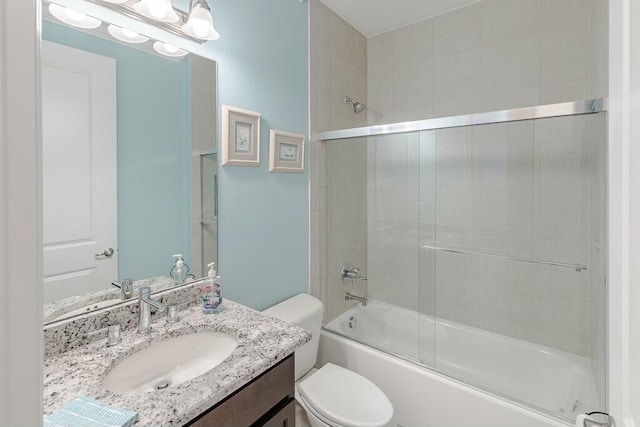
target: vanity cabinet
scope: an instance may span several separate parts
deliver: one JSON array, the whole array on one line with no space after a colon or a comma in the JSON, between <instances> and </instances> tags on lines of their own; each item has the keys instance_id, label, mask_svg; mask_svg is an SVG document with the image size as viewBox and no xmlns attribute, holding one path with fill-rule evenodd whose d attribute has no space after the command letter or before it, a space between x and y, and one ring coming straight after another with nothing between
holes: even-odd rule
<instances>
[{"instance_id":1,"label":"vanity cabinet","mask_svg":"<svg viewBox=\"0 0 640 427\"><path fill-rule=\"evenodd\" d=\"M286 358L199 416L185 425L192 427L295 427L295 396L294 391L295 385L294 356L290 355Z\"/></svg>"}]
</instances>

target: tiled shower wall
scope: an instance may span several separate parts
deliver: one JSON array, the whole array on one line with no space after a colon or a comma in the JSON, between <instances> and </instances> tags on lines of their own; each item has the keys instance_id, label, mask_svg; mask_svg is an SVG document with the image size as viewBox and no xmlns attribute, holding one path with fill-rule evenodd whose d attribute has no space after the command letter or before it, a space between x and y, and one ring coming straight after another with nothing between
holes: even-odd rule
<instances>
[{"instance_id":1,"label":"tiled shower wall","mask_svg":"<svg viewBox=\"0 0 640 427\"><path fill-rule=\"evenodd\" d=\"M397 30L381 34L368 40L368 124L379 124L422 119L602 97L607 94L607 0L485 0Z\"/></svg>"},{"instance_id":2,"label":"tiled shower wall","mask_svg":"<svg viewBox=\"0 0 640 427\"><path fill-rule=\"evenodd\" d=\"M366 214L366 148L363 143L334 144L326 145L317 142L317 132L322 131L367 125L367 111L356 116L350 106L344 103L344 97L349 96L360 102L367 103L367 41L365 37L339 17L318 0L311 0L309 4L310 10L310 57L311 119L310 170L311 188L310 195L311 251L310 274L311 292L325 301L325 322L349 308L353 303L343 301L346 290L359 295L366 295L366 281L360 281L348 287L343 284L339 274L342 267L349 263L367 272ZM336 209L330 217L324 214L328 202Z\"/></svg>"}]
</instances>

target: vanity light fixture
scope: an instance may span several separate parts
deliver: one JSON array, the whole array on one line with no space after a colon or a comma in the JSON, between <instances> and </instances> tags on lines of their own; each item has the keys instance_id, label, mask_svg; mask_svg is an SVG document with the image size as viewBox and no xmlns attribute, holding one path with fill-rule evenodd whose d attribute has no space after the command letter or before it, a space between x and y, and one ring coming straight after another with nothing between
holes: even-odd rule
<instances>
[{"instance_id":1,"label":"vanity light fixture","mask_svg":"<svg viewBox=\"0 0 640 427\"><path fill-rule=\"evenodd\" d=\"M156 41L153 45L154 50L159 53L166 56L171 57L182 57L188 54L188 52L173 45L159 41Z\"/></svg>"},{"instance_id":2,"label":"vanity light fixture","mask_svg":"<svg viewBox=\"0 0 640 427\"><path fill-rule=\"evenodd\" d=\"M127 43L131 43L136 44L143 43L149 40L149 38L138 33L127 29L122 27L117 26L113 24L109 24L107 29L110 34L116 39Z\"/></svg>"},{"instance_id":3,"label":"vanity light fixture","mask_svg":"<svg viewBox=\"0 0 640 427\"><path fill-rule=\"evenodd\" d=\"M133 6L136 11L147 17L157 21L172 23L179 21L180 18L173 8L171 0L141 0Z\"/></svg>"},{"instance_id":4,"label":"vanity light fixture","mask_svg":"<svg viewBox=\"0 0 640 427\"><path fill-rule=\"evenodd\" d=\"M190 10L187 21L181 28L187 34L193 37L204 40L216 40L220 38L220 34L215 29L213 25L213 20L210 8L206 0L195 0L190 0Z\"/></svg>"},{"instance_id":5,"label":"vanity light fixture","mask_svg":"<svg viewBox=\"0 0 640 427\"><path fill-rule=\"evenodd\" d=\"M84 13L65 7L59 5L54 3L50 3L49 7L49 11L54 17L67 24L76 27L86 29L94 29L99 27L102 23L102 21L96 18L89 16Z\"/></svg>"}]
</instances>

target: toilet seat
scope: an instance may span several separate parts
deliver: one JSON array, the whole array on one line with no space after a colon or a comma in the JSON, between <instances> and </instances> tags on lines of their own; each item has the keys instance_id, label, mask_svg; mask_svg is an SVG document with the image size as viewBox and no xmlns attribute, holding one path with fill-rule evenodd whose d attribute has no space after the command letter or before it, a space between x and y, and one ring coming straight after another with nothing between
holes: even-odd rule
<instances>
[{"instance_id":1,"label":"toilet seat","mask_svg":"<svg viewBox=\"0 0 640 427\"><path fill-rule=\"evenodd\" d=\"M393 407L384 393L372 382L360 375L342 367L329 363L299 384L298 389L302 402L312 413L329 426L336 427L387 427L391 422L393 415Z\"/></svg>"}]
</instances>

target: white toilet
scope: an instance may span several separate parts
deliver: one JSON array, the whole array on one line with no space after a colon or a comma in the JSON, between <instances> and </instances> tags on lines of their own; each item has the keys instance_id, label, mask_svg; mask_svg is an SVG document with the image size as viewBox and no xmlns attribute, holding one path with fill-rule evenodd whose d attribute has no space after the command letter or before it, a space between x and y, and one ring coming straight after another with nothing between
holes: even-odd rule
<instances>
[{"instance_id":1,"label":"white toilet","mask_svg":"<svg viewBox=\"0 0 640 427\"><path fill-rule=\"evenodd\" d=\"M312 427L388 427L392 425L393 407L384 393L372 382L360 375L342 367L329 363L319 369L314 369L317 358L320 331L323 313L323 305L319 300L308 294L299 294L264 311L264 313L308 330L312 333L312 340L297 350L295 356L296 399L305 411Z\"/></svg>"}]
</instances>

